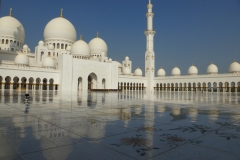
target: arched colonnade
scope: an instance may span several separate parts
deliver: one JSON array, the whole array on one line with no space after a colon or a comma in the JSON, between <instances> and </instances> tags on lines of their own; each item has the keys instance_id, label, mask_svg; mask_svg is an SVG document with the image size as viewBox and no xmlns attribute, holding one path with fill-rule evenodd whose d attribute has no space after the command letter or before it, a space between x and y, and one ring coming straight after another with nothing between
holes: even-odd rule
<instances>
[{"instance_id":1,"label":"arched colonnade","mask_svg":"<svg viewBox=\"0 0 240 160\"><path fill-rule=\"evenodd\" d=\"M211 83L212 82L207 82L199 83L201 82L195 83L156 83L156 85L154 88L155 90L168 91L194 91L211 92L240 92L240 81L238 82L218 82L220 83L215 82Z\"/></svg>"},{"instance_id":2,"label":"arched colonnade","mask_svg":"<svg viewBox=\"0 0 240 160\"><path fill-rule=\"evenodd\" d=\"M144 83L139 83L125 82L118 82L118 90L144 90L145 88Z\"/></svg>"},{"instance_id":3,"label":"arched colonnade","mask_svg":"<svg viewBox=\"0 0 240 160\"><path fill-rule=\"evenodd\" d=\"M31 77L29 78L24 77L20 77L14 76L16 77L9 77L11 76L4 77L0 76L0 89L5 89L22 90L58 90L58 85L56 84L54 84L54 79L50 78L51 79L43 78L37 78L35 79Z\"/></svg>"}]
</instances>

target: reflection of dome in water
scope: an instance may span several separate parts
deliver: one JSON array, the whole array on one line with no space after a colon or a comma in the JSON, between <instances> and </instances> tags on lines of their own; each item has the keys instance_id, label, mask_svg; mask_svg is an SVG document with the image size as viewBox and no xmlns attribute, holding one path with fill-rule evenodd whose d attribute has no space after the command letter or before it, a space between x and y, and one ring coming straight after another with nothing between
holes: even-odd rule
<instances>
[{"instance_id":1,"label":"reflection of dome in water","mask_svg":"<svg viewBox=\"0 0 240 160\"><path fill-rule=\"evenodd\" d=\"M101 137L104 137L105 133L105 130L106 124L107 123L103 122L96 121L96 123L92 124L86 128L86 134L87 132L86 136L89 138L93 139L97 139Z\"/></svg>"},{"instance_id":2,"label":"reflection of dome in water","mask_svg":"<svg viewBox=\"0 0 240 160\"><path fill-rule=\"evenodd\" d=\"M181 113L181 112L180 108L172 108L172 114L175 115L180 115Z\"/></svg>"},{"instance_id":3,"label":"reflection of dome in water","mask_svg":"<svg viewBox=\"0 0 240 160\"><path fill-rule=\"evenodd\" d=\"M142 108L140 107L138 108L134 108L135 114L140 114L142 112Z\"/></svg>"},{"instance_id":4,"label":"reflection of dome in water","mask_svg":"<svg viewBox=\"0 0 240 160\"><path fill-rule=\"evenodd\" d=\"M165 106L157 106L157 110L160 114L161 113L165 112L166 109Z\"/></svg>"},{"instance_id":5,"label":"reflection of dome in water","mask_svg":"<svg viewBox=\"0 0 240 160\"><path fill-rule=\"evenodd\" d=\"M189 117L191 118L191 122L195 122L198 115L198 110L195 108L188 108Z\"/></svg>"},{"instance_id":6,"label":"reflection of dome in water","mask_svg":"<svg viewBox=\"0 0 240 160\"><path fill-rule=\"evenodd\" d=\"M207 114L209 118L212 122L216 121L218 118L218 114L219 114L217 110L209 110L211 111L207 111Z\"/></svg>"},{"instance_id":7,"label":"reflection of dome in water","mask_svg":"<svg viewBox=\"0 0 240 160\"><path fill-rule=\"evenodd\" d=\"M58 150L57 154L54 154L54 153L50 151L51 152L42 152L42 153L45 159L46 158L48 160L56 159L57 160L64 160L68 159L69 156L73 150L73 145L68 145L62 148L58 148ZM40 143L42 149L43 147L43 149L47 147L45 146L49 146L49 140L45 138L43 138L39 141ZM63 140L62 138L61 141ZM52 138L51 140L53 140Z\"/></svg>"}]
</instances>

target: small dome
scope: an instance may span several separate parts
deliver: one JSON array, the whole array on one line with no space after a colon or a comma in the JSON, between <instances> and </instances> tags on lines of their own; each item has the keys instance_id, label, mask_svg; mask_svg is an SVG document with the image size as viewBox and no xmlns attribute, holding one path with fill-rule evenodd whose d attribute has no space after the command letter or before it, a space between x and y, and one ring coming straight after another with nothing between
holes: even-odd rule
<instances>
[{"instance_id":1,"label":"small dome","mask_svg":"<svg viewBox=\"0 0 240 160\"><path fill-rule=\"evenodd\" d=\"M15 58L14 64L15 63L17 65L27 65L28 67L29 63L29 59L27 55L22 53L19 53Z\"/></svg>"},{"instance_id":2,"label":"small dome","mask_svg":"<svg viewBox=\"0 0 240 160\"><path fill-rule=\"evenodd\" d=\"M49 44L48 47L49 50L54 50L54 48L53 44Z\"/></svg>"},{"instance_id":3,"label":"small dome","mask_svg":"<svg viewBox=\"0 0 240 160\"><path fill-rule=\"evenodd\" d=\"M43 60L42 65L43 67L52 68L56 65L54 65L54 60L49 56L47 57Z\"/></svg>"},{"instance_id":4,"label":"small dome","mask_svg":"<svg viewBox=\"0 0 240 160\"><path fill-rule=\"evenodd\" d=\"M198 69L193 65L189 67L191 68L188 69L188 75L198 75Z\"/></svg>"},{"instance_id":5,"label":"small dome","mask_svg":"<svg viewBox=\"0 0 240 160\"><path fill-rule=\"evenodd\" d=\"M38 46L44 46L44 42L41 40L40 42L39 40Z\"/></svg>"},{"instance_id":6,"label":"small dome","mask_svg":"<svg viewBox=\"0 0 240 160\"><path fill-rule=\"evenodd\" d=\"M28 49L28 46L25 44L23 47L23 49Z\"/></svg>"},{"instance_id":7,"label":"small dome","mask_svg":"<svg viewBox=\"0 0 240 160\"><path fill-rule=\"evenodd\" d=\"M111 62L112 62L112 59L110 57L108 61Z\"/></svg>"},{"instance_id":8,"label":"small dome","mask_svg":"<svg viewBox=\"0 0 240 160\"><path fill-rule=\"evenodd\" d=\"M13 38L18 39L22 41L23 42L24 42L25 36L25 32L24 28L20 22L18 20L11 16L6 16L1 18L0 19L0 36L15 37Z\"/></svg>"},{"instance_id":9,"label":"small dome","mask_svg":"<svg viewBox=\"0 0 240 160\"><path fill-rule=\"evenodd\" d=\"M76 41L72 46L71 49L71 54L74 55L89 56L90 56L90 49L88 45L85 41L81 40Z\"/></svg>"},{"instance_id":10,"label":"small dome","mask_svg":"<svg viewBox=\"0 0 240 160\"><path fill-rule=\"evenodd\" d=\"M104 52L102 53L107 54L108 50L107 43L106 45L105 41L98 37L93 39L89 42L89 46L90 48L91 54L98 54Z\"/></svg>"},{"instance_id":11,"label":"small dome","mask_svg":"<svg viewBox=\"0 0 240 160\"><path fill-rule=\"evenodd\" d=\"M157 73L157 76L160 77L165 77L166 75L166 73L164 69L162 68L160 68Z\"/></svg>"},{"instance_id":12,"label":"small dome","mask_svg":"<svg viewBox=\"0 0 240 160\"><path fill-rule=\"evenodd\" d=\"M218 69L216 65L212 63L212 64L209 65L207 69L207 74L217 74L218 73Z\"/></svg>"},{"instance_id":13,"label":"small dome","mask_svg":"<svg viewBox=\"0 0 240 160\"><path fill-rule=\"evenodd\" d=\"M131 73L131 71L129 67L124 67L123 72L124 75L130 75Z\"/></svg>"},{"instance_id":14,"label":"small dome","mask_svg":"<svg viewBox=\"0 0 240 160\"><path fill-rule=\"evenodd\" d=\"M126 55L125 60L128 61L129 59L128 55L127 57Z\"/></svg>"},{"instance_id":15,"label":"small dome","mask_svg":"<svg viewBox=\"0 0 240 160\"><path fill-rule=\"evenodd\" d=\"M71 47L72 48L69 44L66 49L67 51L71 51Z\"/></svg>"},{"instance_id":16,"label":"small dome","mask_svg":"<svg viewBox=\"0 0 240 160\"><path fill-rule=\"evenodd\" d=\"M180 76L181 74L181 72L179 68L178 67L174 67L172 71L172 76Z\"/></svg>"},{"instance_id":17,"label":"small dome","mask_svg":"<svg viewBox=\"0 0 240 160\"><path fill-rule=\"evenodd\" d=\"M240 64L238 62L234 61L229 67L229 73L236 73L240 72Z\"/></svg>"},{"instance_id":18,"label":"small dome","mask_svg":"<svg viewBox=\"0 0 240 160\"><path fill-rule=\"evenodd\" d=\"M67 40L73 42L77 41L76 40L77 34L75 28L71 22L64 18L60 17L59 17L50 21L46 26L44 30L44 37L45 41L48 40Z\"/></svg>"},{"instance_id":19,"label":"small dome","mask_svg":"<svg viewBox=\"0 0 240 160\"><path fill-rule=\"evenodd\" d=\"M142 76L143 74L141 69L139 68L137 68L134 73L135 76Z\"/></svg>"}]
</instances>

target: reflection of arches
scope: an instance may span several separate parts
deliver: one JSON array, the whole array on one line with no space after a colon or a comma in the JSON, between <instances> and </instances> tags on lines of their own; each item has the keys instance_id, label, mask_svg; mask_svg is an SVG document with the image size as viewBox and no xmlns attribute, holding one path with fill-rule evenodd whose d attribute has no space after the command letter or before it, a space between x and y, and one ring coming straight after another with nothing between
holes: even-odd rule
<instances>
[{"instance_id":1,"label":"reflection of arches","mask_svg":"<svg viewBox=\"0 0 240 160\"><path fill-rule=\"evenodd\" d=\"M43 80L43 85L42 89L45 90L47 90L47 79L45 77Z\"/></svg>"},{"instance_id":2,"label":"reflection of arches","mask_svg":"<svg viewBox=\"0 0 240 160\"><path fill-rule=\"evenodd\" d=\"M10 89L11 77L7 76L5 79L5 89Z\"/></svg>"},{"instance_id":3,"label":"reflection of arches","mask_svg":"<svg viewBox=\"0 0 240 160\"><path fill-rule=\"evenodd\" d=\"M78 80L78 90L82 90L82 77L79 77Z\"/></svg>"},{"instance_id":4,"label":"reflection of arches","mask_svg":"<svg viewBox=\"0 0 240 160\"><path fill-rule=\"evenodd\" d=\"M91 73L90 75L89 73L88 80L88 90L95 89L97 89L97 75L95 73Z\"/></svg>"},{"instance_id":5,"label":"reflection of arches","mask_svg":"<svg viewBox=\"0 0 240 160\"><path fill-rule=\"evenodd\" d=\"M104 79L102 79L102 88L105 89L106 89L106 80Z\"/></svg>"},{"instance_id":6,"label":"reflection of arches","mask_svg":"<svg viewBox=\"0 0 240 160\"><path fill-rule=\"evenodd\" d=\"M14 77L13 80L13 89L19 89L19 78L18 77Z\"/></svg>"}]
</instances>

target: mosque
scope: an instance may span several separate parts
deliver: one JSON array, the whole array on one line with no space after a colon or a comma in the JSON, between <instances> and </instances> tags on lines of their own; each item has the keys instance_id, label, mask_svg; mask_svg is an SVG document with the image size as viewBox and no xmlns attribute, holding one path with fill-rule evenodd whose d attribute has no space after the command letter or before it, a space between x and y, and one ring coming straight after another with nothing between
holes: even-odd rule
<instances>
[{"instance_id":1,"label":"mosque","mask_svg":"<svg viewBox=\"0 0 240 160\"><path fill-rule=\"evenodd\" d=\"M229 73L222 74L218 74L218 69L216 65L212 63L207 68L207 73L203 75L198 75L198 70L196 66L192 65L188 71L188 75L181 75L181 70L177 67L172 68L172 76L167 76L165 71L162 67L158 71L155 77L155 64L154 41L154 36L156 32L153 28L153 20L154 14L152 10L153 6L150 0L147 6L148 11L146 15L147 19L147 30L145 31L146 39L146 51L143 57L145 59L144 76L142 71L139 67L132 73L132 62L127 55L122 63L112 60L109 56L107 43L102 39L98 35L87 44L82 37L77 41L77 33L73 24L63 17L63 10L61 10L60 16L50 21L46 26L44 30L44 41L39 41L33 54L28 46L24 43L25 35L25 31L23 26L12 14L12 9L10 9L10 15L0 18L0 89L25 90L79 90L83 91L92 90L144 90L146 89L164 91L193 91L240 92L240 64L235 61L229 66Z\"/></svg>"}]
</instances>

